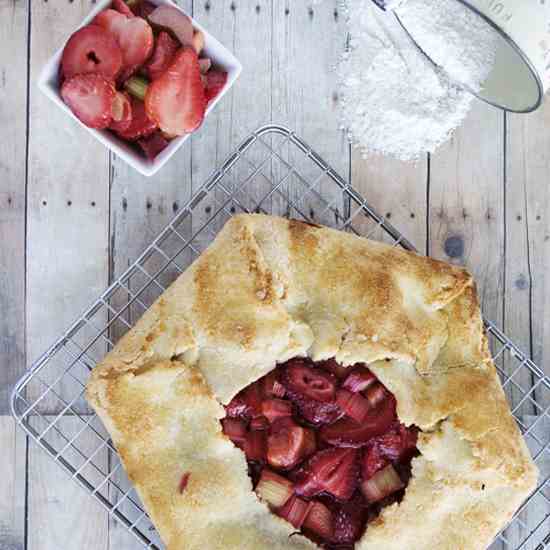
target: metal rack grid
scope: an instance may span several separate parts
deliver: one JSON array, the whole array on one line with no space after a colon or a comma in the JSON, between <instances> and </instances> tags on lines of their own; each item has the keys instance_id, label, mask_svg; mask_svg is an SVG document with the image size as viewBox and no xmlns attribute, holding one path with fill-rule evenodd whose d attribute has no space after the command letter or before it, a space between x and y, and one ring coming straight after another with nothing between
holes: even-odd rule
<instances>
[{"instance_id":1,"label":"metal rack grid","mask_svg":"<svg viewBox=\"0 0 550 550\"><path fill-rule=\"evenodd\" d=\"M91 369L179 274L203 251L230 216L242 212L263 212L324 224L414 250L413 245L369 205L364 199L294 132L282 126L270 125L259 129L248 137L211 176L130 268L103 293L98 299L34 365L15 387L11 403L13 415L30 437L44 449L81 485L102 504L119 524L134 535L146 548L159 549L163 547L137 495L125 475L115 449L104 428L84 399L85 385ZM494 541L491 550L550 549L550 379L491 322L486 325L495 363L515 417L542 475L537 491L527 500L512 522Z\"/></svg>"}]
</instances>

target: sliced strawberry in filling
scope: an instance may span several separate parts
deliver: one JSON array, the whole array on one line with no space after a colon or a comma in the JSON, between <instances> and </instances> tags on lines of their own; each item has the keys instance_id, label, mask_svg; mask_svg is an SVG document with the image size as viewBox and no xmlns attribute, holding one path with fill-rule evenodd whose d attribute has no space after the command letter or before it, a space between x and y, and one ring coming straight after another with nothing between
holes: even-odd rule
<instances>
[{"instance_id":1,"label":"sliced strawberry in filling","mask_svg":"<svg viewBox=\"0 0 550 550\"><path fill-rule=\"evenodd\" d=\"M221 420L224 434L228 436L235 445L242 447L246 439L247 433L247 428L246 424L243 420L235 418L225 418Z\"/></svg>"},{"instance_id":2,"label":"sliced strawberry in filling","mask_svg":"<svg viewBox=\"0 0 550 550\"><path fill-rule=\"evenodd\" d=\"M61 89L61 95L64 101L71 109L80 121L90 128L101 129L107 128L111 124L113 117L113 105L116 99L117 93L111 81L107 80L99 74L84 74L82 75L77 75L65 81Z\"/></svg>"},{"instance_id":3,"label":"sliced strawberry in filling","mask_svg":"<svg viewBox=\"0 0 550 550\"><path fill-rule=\"evenodd\" d=\"M156 40L155 48L153 54L144 67L148 74L150 79L153 80L162 75L167 69L171 63L179 47L176 41L166 32L162 30L159 34Z\"/></svg>"},{"instance_id":4,"label":"sliced strawberry in filling","mask_svg":"<svg viewBox=\"0 0 550 550\"><path fill-rule=\"evenodd\" d=\"M347 449L330 448L318 452L311 458L303 468L296 485L296 493L301 496L312 497L324 493L328 493L340 500L346 500L351 497L358 484L358 474L357 451L351 448Z\"/></svg>"},{"instance_id":5,"label":"sliced strawberry in filling","mask_svg":"<svg viewBox=\"0 0 550 550\"><path fill-rule=\"evenodd\" d=\"M268 399L263 401L262 406L262 411L264 415L269 421L271 423L280 418L292 416L292 403L288 401L274 398L275 399Z\"/></svg>"},{"instance_id":6,"label":"sliced strawberry in filling","mask_svg":"<svg viewBox=\"0 0 550 550\"><path fill-rule=\"evenodd\" d=\"M140 17L128 17L117 11L112 9L108 9L99 13L92 22L108 31L118 43L122 51L123 65L124 68L133 70L143 64L150 56L153 48L154 42L152 30L150 26L145 20Z\"/></svg>"},{"instance_id":7,"label":"sliced strawberry in filling","mask_svg":"<svg viewBox=\"0 0 550 550\"><path fill-rule=\"evenodd\" d=\"M290 393L295 394L299 394L307 398L322 402L330 402L334 400L336 390L334 377L319 369L308 366L305 361L296 360L286 367L283 377L283 384Z\"/></svg>"},{"instance_id":8,"label":"sliced strawberry in filling","mask_svg":"<svg viewBox=\"0 0 550 550\"><path fill-rule=\"evenodd\" d=\"M322 361L315 364L320 368L332 374L338 378L338 379L345 378L350 371L351 371L351 367L344 366L339 363L334 359L330 359Z\"/></svg>"},{"instance_id":9,"label":"sliced strawberry in filling","mask_svg":"<svg viewBox=\"0 0 550 550\"><path fill-rule=\"evenodd\" d=\"M164 73L149 85L145 99L147 112L151 119L155 120L162 130L173 135L182 135L193 132L200 126L205 116L206 102L204 87L202 83L198 58L195 51L191 48L187 47L179 50L172 62Z\"/></svg>"},{"instance_id":10,"label":"sliced strawberry in filling","mask_svg":"<svg viewBox=\"0 0 550 550\"><path fill-rule=\"evenodd\" d=\"M266 458L266 435L265 431L252 431L247 434L243 449L248 460L255 462L264 462Z\"/></svg>"},{"instance_id":11,"label":"sliced strawberry in filling","mask_svg":"<svg viewBox=\"0 0 550 550\"><path fill-rule=\"evenodd\" d=\"M123 62L122 52L117 42L111 34L99 25L88 25L75 32L68 41L63 51L61 63L62 74L63 78L67 79L79 74L95 73L101 75L110 80L114 80L121 70Z\"/></svg>"},{"instance_id":12,"label":"sliced strawberry in filling","mask_svg":"<svg viewBox=\"0 0 550 550\"><path fill-rule=\"evenodd\" d=\"M353 393L345 389L340 389L337 393L336 401L338 405L345 414L356 422L361 424L369 414L370 408L369 402L359 393Z\"/></svg>"},{"instance_id":13,"label":"sliced strawberry in filling","mask_svg":"<svg viewBox=\"0 0 550 550\"><path fill-rule=\"evenodd\" d=\"M194 31L191 19L175 7L168 5L161 5L148 15L148 19L150 23L159 27L170 30L180 42L181 46L193 46L193 39Z\"/></svg>"},{"instance_id":14,"label":"sliced strawberry in filling","mask_svg":"<svg viewBox=\"0 0 550 550\"><path fill-rule=\"evenodd\" d=\"M334 531L332 541L337 544L351 544L360 538L364 530L365 522L365 509L363 503L355 499L338 507L334 515Z\"/></svg>"},{"instance_id":15,"label":"sliced strawberry in filling","mask_svg":"<svg viewBox=\"0 0 550 550\"><path fill-rule=\"evenodd\" d=\"M251 419L250 424L250 429L253 430L265 430L269 429L270 425L270 423L266 417L264 416L258 416Z\"/></svg>"}]
</instances>

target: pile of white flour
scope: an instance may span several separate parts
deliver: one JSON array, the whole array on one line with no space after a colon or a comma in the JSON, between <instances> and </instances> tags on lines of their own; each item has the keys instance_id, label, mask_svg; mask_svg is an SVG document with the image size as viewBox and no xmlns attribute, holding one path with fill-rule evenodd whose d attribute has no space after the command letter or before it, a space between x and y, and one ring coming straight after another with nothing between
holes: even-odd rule
<instances>
[{"instance_id":1,"label":"pile of white flour","mask_svg":"<svg viewBox=\"0 0 550 550\"><path fill-rule=\"evenodd\" d=\"M338 68L343 123L351 140L365 155L376 154L388 155L404 160L414 160L426 152L432 152L449 138L453 130L459 126L467 115L474 97L456 82L460 82L478 91L492 68L497 39L493 30L484 22L456 0L407 0L396 12L417 41L446 72L435 67L411 41L392 12L383 12L369 0L347 0L346 5L350 36L350 46Z\"/></svg>"}]
</instances>

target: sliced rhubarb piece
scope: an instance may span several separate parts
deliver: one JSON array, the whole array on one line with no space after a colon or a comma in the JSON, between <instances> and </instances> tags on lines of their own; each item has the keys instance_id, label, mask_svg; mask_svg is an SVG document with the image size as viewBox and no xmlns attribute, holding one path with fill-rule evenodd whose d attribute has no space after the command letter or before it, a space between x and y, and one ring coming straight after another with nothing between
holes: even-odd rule
<instances>
[{"instance_id":1,"label":"sliced rhubarb piece","mask_svg":"<svg viewBox=\"0 0 550 550\"><path fill-rule=\"evenodd\" d=\"M385 400L388 395L388 393L382 384L376 383L367 389L366 394L365 394L370 406L374 408L378 406L381 402Z\"/></svg>"},{"instance_id":2,"label":"sliced rhubarb piece","mask_svg":"<svg viewBox=\"0 0 550 550\"><path fill-rule=\"evenodd\" d=\"M362 492L370 503L374 503L379 501L401 489L405 486L394 467L390 464L376 473L369 479L363 481L361 485Z\"/></svg>"},{"instance_id":3,"label":"sliced rhubarb piece","mask_svg":"<svg viewBox=\"0 0 550 550\"><path fill-rule=\"evenodd\" d=\"M360 447L364 446L374 437L384 434L396 419L396 409L395 400L392 395L387 395L385 400L375 409L371 409L361 425L350 418L343 418L331 425L325 425L320 430L320 436L322 440L331 445L342 447Z\"/></svg>"},{"instance_id":4,"label":"sliced rhubarb piece","mask_svg":"<svg viewBox=\"0 0 550 550\"><path fill-rule=\"evenodd\" d=\"M176 135L184 135L197 129L204 119L206 107L205 93L201 78L197 55L193 49L187 47L180 50L167 70L149 86L145 100L146 108L149 117L156 122L163 131Z\"/></svg>"},{"instance_id":5,"label":"sliced rhubarb piece","mask_svg":"<svg viewBox=\"0 0 550 550\"><path fill-rule=\"evenodd\" d=\"M334 529L333 525L334 521L333 514L331 510L321 502L315 501L312 503L305 520L303 524L303 528L309 530L317 536L328 541L332 539L334 533Z\"/></svg>"},{"instance_id":6,"label":"sliced rhubarb piece","mask_svg":"<svg viewBox=\"0 0 550 550\"><path fill-rule=\"evenodd\" d=\"M205 46L205 37L203 32L199 30L195 30L193 36L192 41L192 45L198 56L200 56L201 53Z\"/></svg>"},{"instance_id":7,"label":"sliced rhubarb piece","mask_svg":"<svg viewBox=\"0 0 550 550\"><path fill-rule=\"evenodd\" d=\"M242 447L246 439L247 433L247 428L246 424L243 420L235 418L225 418L221 420L223 432L232 442L238 446Z\"/></svg>"},{"instance_id":8,"label":"sliced rhubarb piece","mask_svg":"<svg viewBox=\"0 0 550 550\"><path fill-rule=\"evenodd\" d=\"M283 507L276 511L277 515L278 515L293 525L297 529L301 528L308 513L311 504L293 495L287 502Z\"/></svg>"},{"instance_id":9,"label":"sliced rhubarb piece","mask_svg":"<svg viewBox=\"0 0 550 550\"><path fill-rule=\"evenodd\" d=\"M303 457L306 458L312 455L316 452L317 448L317 443L316 438L315 431L311 429L305 429L305 437L304 446Z\"/></svg>"},{"instance_id":10,"label":"sliced rhubarb piece","mask_svg":"<svg viewBox=\"0 0 550 550\"><path fill-rule=\"evenodd\" d=\"M150 26L145 20L140 17L136 17L130 18L112 9L108 9L99 13L96 17L93 22L108 31L116 40L122 51L123 67L132 71L141 66L150 57L153 47L154 41L152 30Z\"/></svg>"},{"instance_id":11,"label":"sliced rhubarb piece","mask_svg":"<svg viewBox=\"0 0 550 550\"><path fill-rule=\"evenodd\" d=\"M76 116L88 127L98 129L102 129L106 128L111 124L113 116L113 104L116 98L116 90L110 81L98 74L84 74L82 75L77 75L65 81L61 89L61 95L64 101L71 109Z\"/></svg>"},{"instance_id":12,"label":"sliced rhubarb piece","mask_svg":"<svg viewBox=\"0 0 550 550\"><path fill-rule=\"evenodd\" d=\"M337 390L336 402L348 417L358 423L362 423L370 412L370 406L368 401L360 393L353 393L344 389Z\"/></svg>"},{"instance_id":13,"label":"sliced rhubarb piece","mask_svg":"<svg viewBox=\"0 0 550 550\"><path fill-rule=\"evenodd\" d=\"M362 366L353 369L353 371L347 376L342 385L343 388L355 393L364 391L378 381L376 377L368 368Z\"/></svg>"},{"instance_id":14,"label":"sliced rhubarb piece","mask_svg":"<svg viewBox=\"0 0 550 550\"><path fill-rule=\"evenodd\" d=\"M105 29L97 25L88 25L75 32L68 41L63 51L61 63L62 75L66 80L78 74L96 73L108 79L114 80L121 70L123 61L122 52L117 42Z\"/></svg>"},{"instance_id":15,"label":"sliced rhubarb piece","mask_svg":"<svg viewBox=\"0 0 550 550\"><path fill-rule=\"evenodd\" d=\"M112 8L122 14L130 18L135 16L134 14L128 5L124 0L112 0Z\"/></svg>"},{"instance_id":16,"label":"sliced rhubarb piece","mask_svg":"<svg viewBox=\"0 0 550 550\"><path fill-rule=\"evenodd\" d=\"M283 417L288 417L292 416L292 403L289 401L273 398L275 399L268 399L263 401L262 406L262 411L265 417L272 423L276 420Z\"/></svg>"},{"instance_id":17,"label":"sliced rhubarb piece","mask_svg":"<svg viewBox=\"0 0 550 550\"><path fill-rule=\"evenodd\" d=\"M322 402L330 402L334 401L335 395L335 378L320 369L310 367L303 361L296 360L292 362L285 368L282 381L283 384L289 392L300 394L310 399Z\"/></svg>"},{"instance_id":18,"label":"sliced rhubarb piece","mask_svg":"<svg viewBox=\"0 0 550 550\"><path fill-rule=\"evenodd\" d=\"M124 82L124 87L128 93L137 99L144 101L145 97L149 84L149 83L144 77L133 76Z\"/></svg>"},{"instance_id":19,"label":"sliced rhubarb piece","mask_svg":"<svg viewBox=\"0 0 550 550\"><path fill-rule=\"evenodd\" d=\"M206 74L211 68L212 66L212 62L210 58L200 58L199 61L200 70L202 75Z\"/></svg>"},{"instance_id":20,"label":"sliced rhubarb piece","mask_svg":"<svg viewBox=\"0 0 550 550\"><path fill-rule=\"evenodd\" d=\"M283 385L279 381L278 371L274 370L262 378L262 391L266 397L270 397L281 398L285 396L285 389Z\"/></svg>"},{"instance_id":21,"label":"sliced rhubarb piece","mask_svg":"<svg viewBox=\"0 0 550 550\"><path fill-rule=\"evenodd\" d=\"M269 434L267 445L267 460L270 465L279 469L290 469L303 459L307 445L307 429L292 423L281 426L280 422L275 426L276 430Z\"/></svg>"},{"instance_id":22,"label":"sliced rhubarb piece","mask_svg":"<svg viewBox=\"0 0 550 550\"><path fill-rule=\"evenodd\" d=\"M268 420L265 416L258 416L254 418L253 417L250 423L250 429L253 430L265 430L269 429L270 424Z\"/></svg>"},{"instance_id":23,"label":"sliced rhubarb piece","mask_svg":"<svg viewBox=\"0 0 550 550\"><path fill-rule=\"evenodd\" d=\"M165 31L161 31L157 37L153 54L145 66L145 68L151 80L153 80L161 76L169 67L179 47L176 41Z\"/></svg>"},{"instance_id":24,"label":"sliced rhubarb piece","mask_svg":"<svg viewBox=\"0 0 550 550\"><path fill-rule=\"evenodd\" d=\"M267 468L264 468L255 490L260 499L268 503L271 507L280 508L289 500L293 493L293 486L292 482L282 476L275 473Z\"/></svg>"},{"instance_id":25,"label":"sliced rhubarb piece","mask_svg":"<svg viewBox=\"0 0 550 550\"><path fill-rule=\"evenodd\" d=\"M152 161L169 145L169 141L165 139L165 138L160 131L155 131L152 135L138 140L137 142L147 158Z\"/></svg>"},{"instance_id":26,"label":"sliced rhubarb piece","mask_svg":"<svg viewBox=\"0 0 550 550\"><path fill-rule=\"evenodd\" d=\"M119 136L130 141L134 141L150 135L156 131L158 127L155 122L149 119L145 111L144 103L133 97L131 97L132 115L132 120L130 126L125 129L117 129L116 131Z\"/></svg>"},{"instance_id":27,"label":"sliced rhubarb piece","mask_svg":"<svg viewBox=\"0 0 550 550\"><path fill-rule=\"evenodd\" d=\"M357 498L343 504L334 512L334 531L332 541L337 545L352 544L358 540L363 534L365 522L364 518L365 512L361 504Z\"/></svg>"},{"instance_id":28,"label":"sliced rhubarb piece","mask_svg":"<svg viewBox=\"0 0 550 550\"><path fill-rule=\"evenodd\" d=\"M345 377L349 373L351 369L340 364L334 359L329 359L327 360L321 361L315 364L321 369L325 370L340 379Z\"/></svg>"},{"instance_id":29,"label":"sliced rhubarb piece","mask_svg":"<svg viewBox=\"0 0 550 550\"><path fill-rule=\"evenodd\" d=\"M417 437L417 430L414 428L408 428L401 423L391 431L376 438L376 445L380 450L381 454L389 460L393 462L407 460L412 458L416 451Z\"/></svg>"},{"instance_id":30,"label":"sliced rhubarb piece","mask_svg":"<svg viewBox=\"0 0 550 550\"><path fill-rule=\"evenodd\" d=\"M206 83L205 92L207 102L209 102L216 98L226 85L228 77L227 73L223 71L213 70L209 70L205 75L206 79Z\"/></svg>"},{"instance_id":31,"label":"sliced rhubarb piece","mask_svg":"<svg viewBox=\"0 0 550 550\"><path fill-rule=\"evenodd\" d=\"M149 22L155 26L170 30L180 42L182 46L193 46L193 37L194 31L191 19L175 7L168 5L161 5L154 10L148 17Z\"/></svg>"},{"instance_id":32,"label":"sliced rhubarb piece","mask_svg":"<svg viewBox=\"0 0 550 550\"><path fill-rule=\"evenodd\" d=\"M247 458L247 460L255 462L264 462L266 458L266 435L265 431L252 431L247 434L243 449Z\"/></svg>"},{"instance_id":33,"label":"sliced rhubarb piece","mask_svg":"<svg viewBox=\"0 0 550 550\"><path fill-rule=\"evenodd\" d=\"M375 442L364 449L361 465L362 479L370 479L374 474L388 465L389 461L382 453L379 446Z\"/></svg>"},{"instance_id":34,"label":"sliced rhubarb piece","mask_svg":"<svg viewBox=\"0 0 550 550\"><path fill-rule=\"evenodd\" d=\"M350 498L357 487L358 477L357 450L353 449L330 448L317 452L307 463L298 476L296 486L296 494L306 497L312 497L325 492L329 493L339 500L346 500Z\"/></svg>"},{"instance_id":35,"label":"sliced rhubarb piece","mask_svg":"<svg viewBox=\"0 0 550 550\"><path fill-rule=\"evenodd\" d=\"M183 494L186 489L187 488L190 477L191 474L189 472L185 472L182 476L180 480L179 486L179 490L180 494Z\"/></svg>"},{"instance_id":36,"label":"sliced rhubarb piece","mask_svg":"<svg viewBox=\"0 0 550 550\"><path fill-rule=\"evenodd\" d=\"M235 417L251 418L263 415L262 410L262 400L261 389L258 383L254 383L238 393L226 407L226 412L228 416Z\"/></svg>"}]
</instances>

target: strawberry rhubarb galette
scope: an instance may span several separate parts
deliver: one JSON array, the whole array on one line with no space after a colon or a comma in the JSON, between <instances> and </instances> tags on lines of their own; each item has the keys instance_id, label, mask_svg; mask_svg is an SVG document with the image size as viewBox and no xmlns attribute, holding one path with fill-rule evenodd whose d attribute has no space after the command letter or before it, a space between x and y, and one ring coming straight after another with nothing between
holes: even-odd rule
<instances>
[{"instance_id":1,"label":"strawberry rhubarb galette","mask_svg":"<svg viewBox=\"0 0 550 550\"><path fill-rule=\"evenodd\" d=\"M91 22L74 33L65 46L62 57L59 76L61 97L81 122L90 128L109 130L121 139L133 144L151 161L176 137L191 133L201 125L208 105L223 89L227 81L227 72L213 65L212 61L205 53L205 37L202 31L194 28L191 19L174 6L167 4L157 6L145 0L114 0L109 8L100 12Z\"/></svg>"},{"instance_id":2,"label":"strawberry rhubarb galette","mask_svg":"<svg viewBox=\"0 0 550 550\"><path fill-rule=\"evenodd\" d=\"M537 472L508 407L489 353L472 278L464 270L372 241L322 227L260 215L242 215L230 220L211 246L165 292L92 373L86 396L108 428L127 472L168 549L377 549L485 549L536 485Z\"/></svg>"}]
</instances>

